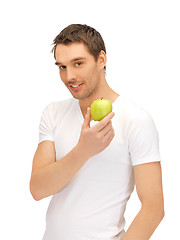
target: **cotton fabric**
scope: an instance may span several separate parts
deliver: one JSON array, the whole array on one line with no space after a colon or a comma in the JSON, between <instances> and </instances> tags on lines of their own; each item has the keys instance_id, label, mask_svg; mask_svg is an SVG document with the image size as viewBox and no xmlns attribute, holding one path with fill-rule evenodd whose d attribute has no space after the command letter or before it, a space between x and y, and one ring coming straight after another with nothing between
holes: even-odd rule
<instances>
[{"instance_id":1,"label":"cotton fabric","mask_svg":"<svg viewBox=\"0 0 180 240\"><path fill-rule=\"evenodd\" d=\"M124 214L127 202L130 197L135 185L133 170L133 166L152 162L161 161L159 150L159 136L154 122L151 115L127 97L120 95L113 103L113 111L115 115L112 119L112 124L115 131L115 136L109 146L104 150L98 154L90 158L81 168L68 184L60 191L52 196L47 212L46 219L46 229L44 235L43 240L116 240L120 240L124 234L125 223ZM56 154L56 161L61 161L61 159L77 145L80 135L81 129L84 119L79 104L79 100L72 97L64 100L50 103L44 109L40 120L39 131L39 143L46 140L54 141ZM98 123L91 120L91 127Z\"/></svg>"}]
</instances>

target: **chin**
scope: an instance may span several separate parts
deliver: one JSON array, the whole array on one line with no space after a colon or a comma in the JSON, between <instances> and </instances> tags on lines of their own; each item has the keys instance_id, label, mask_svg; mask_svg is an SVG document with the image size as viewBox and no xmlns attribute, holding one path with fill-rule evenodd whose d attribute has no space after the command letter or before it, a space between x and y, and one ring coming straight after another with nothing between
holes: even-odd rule
<instances>
[{"instance_id":1,"label":"chin","mask_svg":"<svg viewBox=\"0 0 180 240\"><path fill-rule=\"evenodd\" d=\"M84 93L85 94L78 92L80 93L76 92L78 93L74 93L70 91L70 92L75 99L80 99L78 100L85 99L89 98L92 94L91 91L89 94L88 92Z\"/></svg>"}]
</instances>

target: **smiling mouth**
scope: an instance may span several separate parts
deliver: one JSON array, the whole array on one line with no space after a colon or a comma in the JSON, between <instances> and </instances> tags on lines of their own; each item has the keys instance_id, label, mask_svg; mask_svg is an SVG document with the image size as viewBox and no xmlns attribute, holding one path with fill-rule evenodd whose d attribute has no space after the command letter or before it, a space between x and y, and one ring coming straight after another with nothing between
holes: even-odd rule
<instances>
[{"instance_id":1,"label":"smiling mouth","mask_svg":"<svg viewBox=\"0 0 180 240\"><path fill-rule=\"evenodd\" d=\"M70 85L70 88L73 90L79 90L83 84L72 84L74 85Z\"/></svg>"},{"instance_id":2,"label":"smiling mouth","mask_svg":"<svg viewBox=\"0 0 180 240\"><path fill-rule=\"evenodd\" d=\"M81 84L75 84L77 85L74 84L69 86L73 87L77 87Z\"/></svg>"}]
</instances>

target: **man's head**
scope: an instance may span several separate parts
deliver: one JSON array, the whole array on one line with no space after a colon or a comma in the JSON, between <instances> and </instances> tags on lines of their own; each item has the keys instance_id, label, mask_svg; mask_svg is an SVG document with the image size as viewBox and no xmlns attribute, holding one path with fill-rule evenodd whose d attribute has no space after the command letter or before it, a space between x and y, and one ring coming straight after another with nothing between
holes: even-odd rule
<instances>
[{"instance_id":1,"label":"man's head","mask_svg":"<svg viewBox=\"0 0 180 240\"><path fill-rule=\"evenodd\" d=\"M104 43L99 33L94 29L86 25L72 24L61 31L59 35L55 38L54 43L55 45L53 49L56 62L55 64L59 67L61 79L74 97L78 99L84 99L98 93L99 89L104 86L103 85L105 77L104 76L104 72L106 64L106 56ZM80 87L76 88L76 85L80 85Z\"/></svg>"},{"instance_id":2,"label":"man's head","mask_svg":"<svg viewBox=\"0 0 180 240\"><path fill-rule=\"evenodd\" d=\"M84 43L87 47L90 53L94 56L95 60L96 61L97 61L100 51L103 50L106 54L106 50L104 42L99 32L97 31L93 28L84 24L85 25L79 24L71 24L62 30L56 37L53 42L54 46L52 50L53 53L54 51L54 56L56 60L56 48L58 44L63 44L67 45L71 43L78 42ZM106 70L106 66L105 65L104 70Z\"/></svg>"}]
</instances>

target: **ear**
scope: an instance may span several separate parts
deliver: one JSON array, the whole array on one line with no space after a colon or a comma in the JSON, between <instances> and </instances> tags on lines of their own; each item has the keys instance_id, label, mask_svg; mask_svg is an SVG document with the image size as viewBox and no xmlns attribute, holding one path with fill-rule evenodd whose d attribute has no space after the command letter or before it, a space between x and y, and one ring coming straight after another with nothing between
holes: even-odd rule
<instances>
[{"instance_id":1,"label":"ear","mask_svg":"<svg viewBox=\"0 0 180 240\"><path fill-rule=\"evenodd\" d=\"M106 53L102 50L101 50L98 57L98 65L100 69L101 71L101 69L104 70L105 65L106 67L107 60Z\"/></svg>"}]
</instances>

